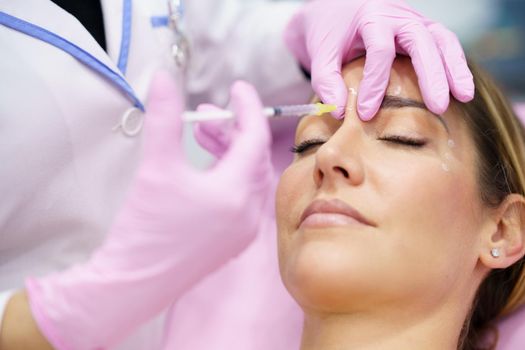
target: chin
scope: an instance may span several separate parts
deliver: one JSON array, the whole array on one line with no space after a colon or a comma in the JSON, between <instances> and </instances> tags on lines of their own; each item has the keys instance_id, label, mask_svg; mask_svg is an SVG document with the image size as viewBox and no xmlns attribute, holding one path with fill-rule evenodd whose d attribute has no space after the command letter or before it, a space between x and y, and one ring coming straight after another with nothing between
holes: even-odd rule
<instances>
[{"instance_id":1,"label":"chin","mask_svg":"<svg viewBox=\"0 0 525 350\"><path fill-rule=\"evenodd\" d=\"M360 257L346 249L337 246L337 242L329 241L320 241L303 243L300 248L294 251L285 261L281 261L281 272L283 281L289 292L304 310L316 310L322 312L334 312L349 311L355 309L355 302L362 293L370 293L365 291L366 282L370 282L370 277L362 261L364 257Z\"/></svg>"}]
</instances>

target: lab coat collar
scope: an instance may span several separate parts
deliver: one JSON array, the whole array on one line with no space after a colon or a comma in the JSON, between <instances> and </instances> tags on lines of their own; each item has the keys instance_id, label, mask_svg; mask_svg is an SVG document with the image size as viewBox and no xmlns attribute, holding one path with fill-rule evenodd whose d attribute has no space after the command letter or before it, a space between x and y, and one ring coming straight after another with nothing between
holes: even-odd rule
<instances>
[{"instance_id":1,"label":"lab coat collar","mask_svg":"<svg viewBox=\"0 0 525 350\"><path fill-rule=\"evenodd\" d=\"M131 39L132 25L134 15L133 12L137 6L132 6L132 0L101 0L101 4L103 15L107 49L108 54L114 63L116 63L121 72L125 75L126 71Z\"/></svg>"},{"instance_id":2,"label":"lab coat collar","mask_svg":"<svg viewBox=\"0 0 525 350\"><path fill-rule=\"evenodd\" d=\"M20 1L4 0L0 0L0 10L10 15L43 28L69 41L89 53L116 73L122 76L116 64L77 19L49 0L26 0ZM122 4L122 1L113 1L110 2Z\"/></svg>"},{"instance_id":3,"label":"lab coat collar","mask_svg":"<svg viewBox=\"0 0 525 350\"><path fill-rule=\"evenodd\" d=\"M114 63L118 64L121 46L122 36L123 6L123 0L100 0L103 16L105 33L106 39L107 53Z\"/></svg>"}]
</instances>

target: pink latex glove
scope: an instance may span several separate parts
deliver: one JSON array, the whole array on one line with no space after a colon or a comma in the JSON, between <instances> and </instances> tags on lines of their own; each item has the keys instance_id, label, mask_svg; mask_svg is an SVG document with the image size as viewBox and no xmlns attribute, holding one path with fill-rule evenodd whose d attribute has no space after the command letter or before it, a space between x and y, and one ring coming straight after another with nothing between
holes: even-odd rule
<instances>
[{"instance_id":1,"label":"pink latex glove","mask_svg":"<svg viewBox=\"0 0 525 350\"><path fill-rule=\"evenodd\" d=\"M262 114L261 104L255 90L246 83L238 82L231 88L231 104L237 118L231 143L221 159L213 168L203 172L195 170L184 160L181 142L181 106L174 83L166 73L157 76L152 85L145 123L143 158L126 202L116 219L103 246L97 250L88 262L48 277L29 279L26 284L32 312L42 332L57 349L98 349L112 346L138 326L166 307L203 277L216 269L243 250L255 237L271 184L270 134L267 122Z\"/></svg>"},{"instance_id":2,"label":"pink latex glove","mask_svg":"<svg viewBox=\"0 0 525 350\"><path fill-rule=\"evenodd\" d=\"M440 24L427 19L400 0L317 0L307 4L292 18L285 31L285 40L287 45L303 66L311 72L313 88L323 102L337 105L337 110L332 114L340 119L343 115L348 93L341 76L341 65L367 53L363 79L360 85L358 95L358 113L361 119L366 121L373 118L382 102L389 79L392 64L397 52L411 57L425 103L432 112L442 114L449 105L449 91L458 101L467 102L474 97L474 87L472 74L468 68L462 48L456 36Z\"/></svg>"},{"instance_id":3,"label":"pink latex glove","mask_svg":"<svg viewBox=\"0 0 525 350\"><path fill-rule=\"evenodd\" d=\"M523 349L523 344L525 344L525 309L522 307L502 320L498 325L499 332L497 348L499 350L519 350Z\"/></svg>"},{"instance_id":4,"label":"pink latex glove","mask_svg":"<svg viewBox=\"0 0 525 350\"><path fill-rule=\"evenodd\" d=\"M233 123L229 120L218 120L214 121L210 121L195 123L193 127L194 136L199 145L215 156L215 157L220 159L225 153L231 142L232 127ZM223 109L211 104L202 104L197 107L197 111L201 112L212 111L220 111Z\"/></svg>"}]
</instances>

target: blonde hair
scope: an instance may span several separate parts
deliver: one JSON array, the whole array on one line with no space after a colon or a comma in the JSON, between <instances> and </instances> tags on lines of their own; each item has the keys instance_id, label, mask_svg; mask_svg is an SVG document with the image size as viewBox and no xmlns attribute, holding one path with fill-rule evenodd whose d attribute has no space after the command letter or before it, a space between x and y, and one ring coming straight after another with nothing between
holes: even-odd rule
<instances>
[{"instance_id":1,"label":"blonde hair","mask_svg":"<svg viewBox=\"0 0 525 350\"><path fill-rule=\"evenodd\" d=\"M525 132L511 105L495 82L474 64L469 63L474 79L476 90L474 99L466 104L455 103L456 107L463 113L475 144L478 155L479 183L481 199L489 206L498 206L511 192L525 196ZM507 269L492 270L481 284L472 308L470 316L466 320L458 348L464 350L493 349L497 342L497 331L495 324L499 318L513 312L525 303L525 278L524 257ZM487 337L492 334L492 338L486 346Z\"/></svg>"}]
</instances>

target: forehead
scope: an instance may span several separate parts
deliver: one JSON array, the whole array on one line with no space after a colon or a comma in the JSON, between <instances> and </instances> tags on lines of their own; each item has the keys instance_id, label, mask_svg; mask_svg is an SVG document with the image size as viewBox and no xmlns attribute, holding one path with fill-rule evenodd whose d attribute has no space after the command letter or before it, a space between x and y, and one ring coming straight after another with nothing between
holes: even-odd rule
<instances>
[{"instance_id":1,"label":"forehead","mask_svg":"<svg viewBox=\"0 0 525 350\"><path fill-rule=\"evenodd\" d=\"M416 101L422 101L422 96L419 89L417 77L412 65L411 61L408 57L400 56L394 60L390 73L386 94L399 97L409 98ZM365 58L361 57L345 65L342 70L342 75L346 85L349 90L353 89L359 93L359 86L363 78L363 74L365 62ZM296 137L307 126L311 124L322 125L333 132L343 123L324 114L322 117L303 117L298 124L296 131ZM356 108L350 104L355 103L349 94L346 115L354 114L350 111Z\"/></svg>"},{"instance_id":2,"label":"forehead","mask_svg":"<svg viewBox=\"0 0 525 350\"><path fill-rule=\"evenodd\" d=\"M403 56L398 56L394 61L391 69L386 93L389 95L408 97L415 100L422 101L422 96L419 89L417 76L413 68L410 58ZM359 92L359 85L363 77L363 72L366 58L362 57L351 62L344 66L342 71L342 75L346 84L349 89L352 88Z\"/></svg>"},{"instance_id":3,"label":"forehead","mask_svg":"<svg viewBox=\"0 0 525 350\"><path fill-rule=\"evenodd\" d=\"M322 127L332 134L342 125L344 121L363 124L375 125L382 119L381 115L385 116L394 113L398 115L418 115L417 120L428 122L427 118L433 118L438 119L429 112L419 108L402 108L398 109L394 108L380 110L375 118L367 122L361 122L357 116L356 111L356 97L349 94L344 120L337 120L329 115L324 115L320 117L312 117L308 116L301 119L296 129L296 139L306 127L314 126L317 128ZM423 98L419 88L417 76L413 68L410 58L403 56L399 56L394 61L390 72L389 81L387 86L386 95L409 99L423 104ZM440 116L444 120L445 128L449 130L448 136L457 144L470 143L470 134L467 126L462 117L462 113L457 104L459 103L452 99L447 111ZM349 90L353 89L359 93L359 86L363 78L363 73L365 62L365 57L354 60L343 67L342 74L346 85Z\"/></svg>"}]
</instances>

